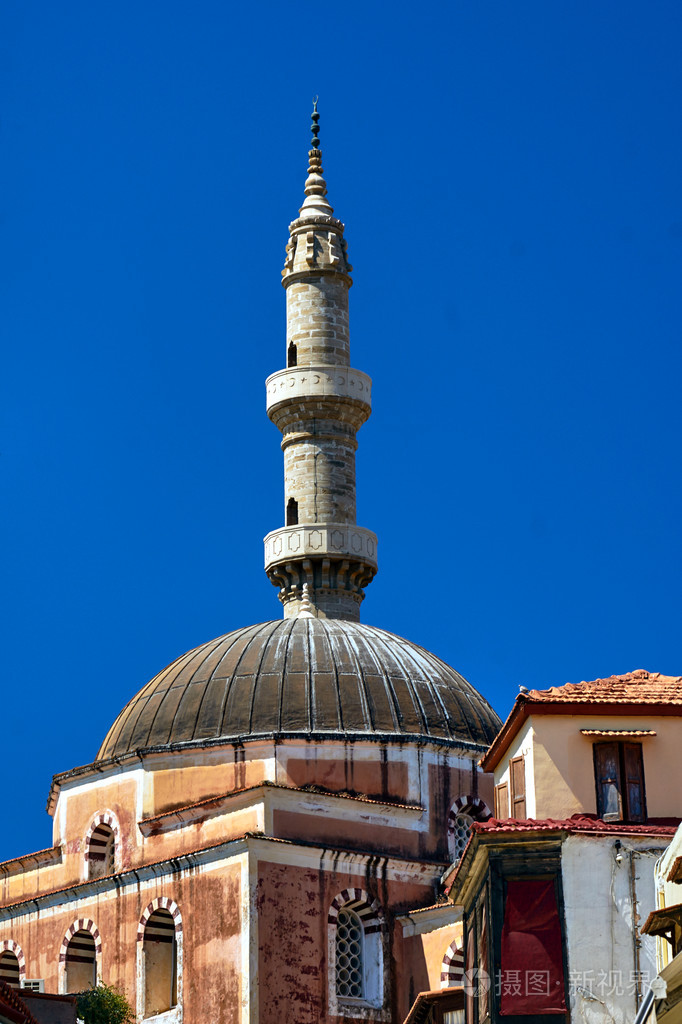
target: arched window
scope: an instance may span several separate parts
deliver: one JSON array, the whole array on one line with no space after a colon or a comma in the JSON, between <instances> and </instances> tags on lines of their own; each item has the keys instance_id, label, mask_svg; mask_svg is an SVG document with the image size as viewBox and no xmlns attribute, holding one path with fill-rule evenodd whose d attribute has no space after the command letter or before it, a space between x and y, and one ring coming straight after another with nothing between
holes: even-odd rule
<instances>
[{"instance_id":1,"label":"arched window","mask_svg":"<svg viewBox=\"0 0 682 1024\"><path fill-rule=\"evenodd\" d=\"M90 837L87 851L88 867L88 878L93 879L113 874L115 869L115 834L110 825L102 822L96 826Z\"/></svg>"},{"instance_id":2,"label":"arched window","mask_svg":"<svg viewBox=\"0 0 682 1024\"><path fill-rule=\"evenodd\" d=\"M96 985L97 981L96 947L95 938L91 932L82 929L75 932L67 943L65 956L66 980L66 993L73 993L83 991Z\"/></svg>"},{"instance_id":3,"label":"arched window","mask_svg":"<svg viewBox=\"0 0 682 1024\"><path fill-rule=\"evenodd\" d=\"M287 361L287 365L289 368L297 366L297 348L296 344L292 340L288 346Z\"/></svg>"},{"instance_id":4,"label":"arched window","mask_svg":"<svg viewBox=\"0 0 682 1024\"><path fill-rule=\"evenodd\" d=\"M356 913L344 907L339 911L336 930L336 988L338 996L363 999L365 994L363 950L364 938L362 923Z\"/></svg>"},{"instance_id":5,"label":"arched window","mask_svg":"<svg viewBox=\"0 0 682 1024\"><path fill-rule=\"evenodd\" d=\"M104 810L94 817L86 834L84 843L85 855L85 878L92 879L103 877L114 873L116 869L117 851L119 845L119 827L117 818L112 810Z\"/></svg>"},{"instance_id":6,"label":"arched window","mask_svg":"<svg viewBox=\"0 0 682 1024\"><path fill-rule=\"evenodd\" d=\"M20 988L20 966L17 954L10 950L4 950L0 955L0 981L14 988Z\"/></svg>"},{"instance_id":7,"label":"arched window","mask_svg":"<svg viewBox=\"0 0 682 1024\"><path fill-rule=\"evenodd\" d=\"M342 891L333 901L329 911L329 958L330 962L329 985L330 1014L338 1015L339 1007L346 1003L383 1007L385 986L384 971L384 928L378 905L363 890L352 888Z\"/></svg>"},{"instance_id":8,"label":"arched window","mask_svg":"<svg viewBox=\"0 0 682 1024\"><path fill-rule=\"evenodd\" d=\"M298 503L295 498L290 498L287 504L286 513L286 526L298 525Z\"/></svg>"},{"instance_id":9,"label":"arched window","mask_svg":"<svg viewBox=\"0 0 682 1024\"><path fill-rule=\"evenodd\" d=\"M177 957L176 924L173 916L167 909L159 908L151 913L144 926L143 949L145 987L144 1002L144 1017L147 1018L170 1009L177 1004Z\"/></svg>"},{"instance_id":10,"label":"arched window","mask_svg":"<svg viewBox=\"0 0 682 1024\"><path fill-rule=\"evenodd\" d=\"M463 952L454 941L448 948L443 958L441 972L441 988L446 988L460 986L463 984L464 962Z\"/></svg>"},{"instance_id":11,"label":"arched window","mask_svg":"<svg viewBox=\"0 0 682 1024\"><path fill-rule=\"evenodd\" d=\"M458 863L470 838L472 824L476 821L485 821L491 816L491 812L483 800L472 796L462 796L455 801L448 815L447 827L448 849L451 862Z\"/></svg>"}]
</instances>

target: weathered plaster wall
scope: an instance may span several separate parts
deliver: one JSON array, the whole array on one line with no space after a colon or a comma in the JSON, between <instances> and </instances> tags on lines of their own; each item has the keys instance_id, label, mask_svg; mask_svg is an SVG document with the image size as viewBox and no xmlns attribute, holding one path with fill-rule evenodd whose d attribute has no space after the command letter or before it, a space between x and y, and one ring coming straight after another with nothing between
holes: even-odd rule
<instances>
[{"instance_id":1,"label":"weathered plaster wall","mask_svg":"<svg viewBox=\"0 0 682 1024\"><path fill-rule=\"evenodd\" d=\"M148 879L120 888L115 884L95 897L74 899L67 893L37 913L31 903L11 921L0 920L0 940L9 939L19 943L26 959L26 977L45 979L45 990L55 992L65 988L64 971L59 962L62 940L75 920L93 920L101 939L100 977L106 982L120 987L134 1006L137 998L137 928L143 911L155 897L169 897L178 904L182 918L183 974L185 981L183 996L185 1021L219 1021L232 1024L240 1020L241 980L241 868L237 857L231 860L206 864L193 870L177 871L165 877Z\"/></svg>"},{"instance_id":2,"label":"weathered plaster wall","mask_svg":"<svg viewBox=\"0 0 682 1024\"><path fill-rule=\"evenodd\" d=\"M317 758L315 752L311 750L311 756L303 758L298 756L288 757L284 765L285 778L294 786L315 785L335 791L345 791L362 794L373 797L406 800L408 787L408 770L406 764L379 760L368 762L360 757Z\"/></svg>"},{"instance_id":3,"label":"weathered plaster wall","mask_svg":"<svg viewBox=\"0 0 682 1024\"><path fill-rule=\"evenodd\" d=\"M159 834L147 836L143 847L138 848L137 863L152 862L180 855L185 852L203 848L216 843L242 836L248 832L261 831L263 826L262 800L254 795L254 805L209 817L208 815L177 828L168 828Z\"/></svg>"},{"instance_id":4,"label":"weathered plaster wall","mask_svg":"<svg viewBox=\"0 0 682 1024\"><path fill-rule=\"evenodd\" d=\"M621 862L616 862L615 839L600 837L570 836L563 842L562 869L572 1018L591 1024L623 1024L634 1019L636 1013L635 972L639 971L649 980L655 975L655 946L651 937L639 935L639 929L655 903L654 866L657 855L665 846L665 841L621 839Z\"/></svg>"},{"instance_id":5,"label":"weathered plaster wall","mask_svg":"<svg viewBox=\"0 0 682 1024\"><path fill-rule=\"evenodd\" d=\"M387 976L386 1008L383 1015L374 1010L370 1015L372 1019L402 1020L406 1014L407 993L403 996L397 992L396 975L404 964L394 942L395 925L393 913L429 900L433 893L433 873L426 872L422 883L417 882L406 869L404 878L396 877L397 867L387 874L383 858L368 863L365 869L352 873L305 866L295 863L272 863L261 858L258 862L257 900L259 947L259 1024L280 1024L284 1020L296 1020L298 1024L316 1024L347 1019L329 1013L328 943L328 915L333 899L346 888L361 888L380 904L386 916L387 930L385 940ZM363 1012L358 1012L357 1019L364 1019Z\"/></svg>"},{"instance_id":6,"label":"weathered plaster wall","mask_svg":"<svg viewBox=\"0 0 682 1024\"><path fill-rule=\"evenodd\" d=\"M225 762L217 764L196 764L198 759L195 753L194 764L179 764L167 769L154 771L152 775L153 787L153 809L149 813L158 814L203 800L216 795L257 785L271 776L266 761L260 758L233 760L234 751L231 750ZM179 786L179 771L183 773Z\"/></svg>"},{"instance_id":7,"label":"weathered plaster wall","mask_svg":"<svg viewBox=\"0 0 682 1024\"><path fill-rule=\"evenodd\" d=\"M393 855L408 857L419 856L421 841L423 833L407 830L399 825L378 827L373 821L323 819L319 818L312 820L310 815L294 813L284 810L273 813L274 833L279 837L294 840L314 836L316 842L324 846L340 846L360 850L375 850L380 853L389 849Z\"/></svg>"}]
</instances>

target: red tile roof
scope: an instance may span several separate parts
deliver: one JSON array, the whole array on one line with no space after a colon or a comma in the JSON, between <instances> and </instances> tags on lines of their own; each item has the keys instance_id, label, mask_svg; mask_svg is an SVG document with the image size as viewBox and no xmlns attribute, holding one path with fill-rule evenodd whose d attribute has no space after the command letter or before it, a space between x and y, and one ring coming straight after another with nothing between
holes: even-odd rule
<instances>
[{"instance_id":1,"label":"red tile roof","mask_svg":"<svg viewBox=\"0 0 682 1024\"><path fill-rule=\"evenodd\" d=\"M679 823L679 819L670 819L669 823L652 822L643 824L631 824L619 822L606 822L594 816L588 815L575 815L567 819L499 819L491 818L484 822L473 822L472 831L484 833L551 831L563 831L575 833L603 833L670 837L674 835Z\"/></svg>"},{"instance_id":2,"label":"red tile roof","mask_svg":"<svg viewBox=\"0 0 682 1024\"><path fill-rule=\"evenodd\" d=\"M576 683L569 683L544 690L531 690L523 696L529 701L556 701L614 703L677 704L682 705L682 676L673 677L640 669L622 675Z\"/></svg>"},{"instance_id":3,"label":"red tile roof","mask_svg":"<svg viewBox=\"0 0 682 1024\"><path fill-rule=\"evenodd\" d=\"M564 832L576 834L598 835L673 838L680 824L680 819L656 819L644 824L630 824L619 822L605 822L594 815L577 814L567 819L499 819L491 818L484 822L473 822L466 847L459 861L448 869L443 877L445 894L449 896L452 889L461 873L465 878L470 867L468 862L472 853L472 849L480 845L479 834L482 839L491 833L498 834L539 833Z\"/></svg>"},{"instance_id":4,"label":"red tile roof","mask_svg":"<svg viewBox=\"0 0 682 1024\"><path fill-rule=\"evenodd\" d=\"M0 982L0 1015L3 1016L14 1024L38 1024L36 1019L26 1006L15 990L4 982Z\"/></svg>"}]
</instances>

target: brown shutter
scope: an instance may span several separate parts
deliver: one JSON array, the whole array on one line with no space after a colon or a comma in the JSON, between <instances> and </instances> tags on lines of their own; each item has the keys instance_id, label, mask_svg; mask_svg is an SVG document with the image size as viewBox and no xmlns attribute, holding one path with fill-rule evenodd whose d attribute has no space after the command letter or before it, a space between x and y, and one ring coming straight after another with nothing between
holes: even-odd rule
<instances>
[{"instance_id":1,"label":"brown shutter","mask_svg":"<svg viewBox=\"0 0 682 1024\"><path fill-rule=\"evenodd\" d=\"M509 805L508 784L504 783L495 787L494 794L494 816L498 819L505 819L509 817Z\"/></svg>"},{"instance_id":2,"label":"brown shutter","mask_svg":"<svg viewBox=\"0 0 682 1024\"><path fill-rule=\"evenodd\" d=\"M594 744L595 775L597 791L597 810L599 817L606 821L616 821L623 820L623 808L619 750L619 743L612 742Z\"/></svg>"},{"instance_id":3,"label":"brown shutter","mask_svg":"<svg viewBox=\"0 0 682 1024\"><path fill-rule=\"evenodd\" d=\"M526 813L525 759L523 755L510 759L511 804L511 816L516 819L525 819Z\"/></svg>"},{"instance_id":4,"label":"brown shutter","mask_svg":"<svg viewBox=\"0 0 682 1024\"><path fill-rule=\"evenodd\" d=\"M623 743L623 751L626 805L626 819L633 822L641 822L645 820L645 798L642 751L642 746L638 743Z\"/></svg>"}]
</instances>

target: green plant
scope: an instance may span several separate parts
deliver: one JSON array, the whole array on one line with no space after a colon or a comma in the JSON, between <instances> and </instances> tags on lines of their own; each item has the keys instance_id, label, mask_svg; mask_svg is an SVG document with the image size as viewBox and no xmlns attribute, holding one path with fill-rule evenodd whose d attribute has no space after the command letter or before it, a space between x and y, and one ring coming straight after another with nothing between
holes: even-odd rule
<instances>
[{"instance_id":1,"label":"green plant","mask_svg":"<svg viewBox=\"0 0 682 1024\"><path fill-rule=\"evenodd\" d=\"M77 994L77 1016L83 1020L85 1024L134 1024L136 1018L133 1010L122 992L112 986L100 984L98 986Z\"/></svg>"}]
</instances>

